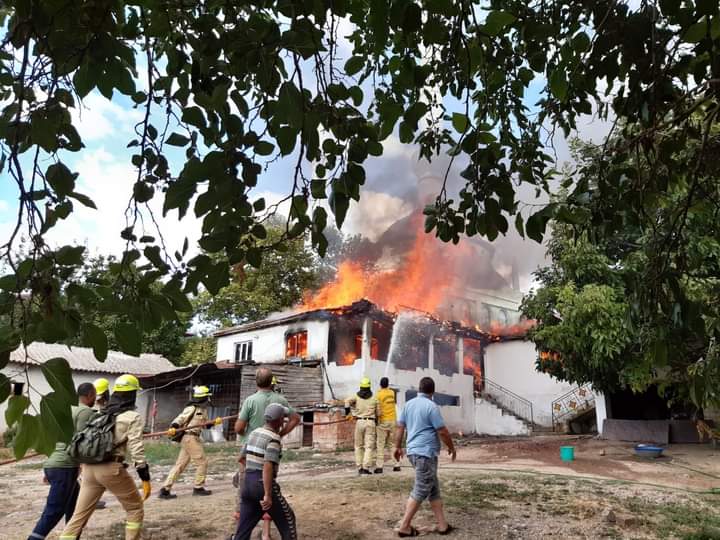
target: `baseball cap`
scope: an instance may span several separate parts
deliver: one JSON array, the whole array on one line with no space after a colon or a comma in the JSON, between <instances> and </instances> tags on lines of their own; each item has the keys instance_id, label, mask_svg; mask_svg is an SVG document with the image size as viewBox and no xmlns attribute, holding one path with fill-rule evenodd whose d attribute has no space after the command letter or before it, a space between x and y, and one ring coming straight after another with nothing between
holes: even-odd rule
<instances>
[{"instance_id":1,"label":"baseball cap","mask_svg":"<svg viewBox=\"0 0 720 540\"><path fill-rule=\"evenodd\" d=\"M266 407L264 414L264 419L267 421L275 421L281 418L289 416L290 409L277 403L272 403Z\"/></svg>"}]
</instances>

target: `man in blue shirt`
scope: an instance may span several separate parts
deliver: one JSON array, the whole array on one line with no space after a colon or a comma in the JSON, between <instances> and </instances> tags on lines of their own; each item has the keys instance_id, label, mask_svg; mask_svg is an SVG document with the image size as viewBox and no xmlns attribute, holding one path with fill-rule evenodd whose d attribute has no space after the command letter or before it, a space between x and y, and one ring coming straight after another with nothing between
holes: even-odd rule
<instances>
[{"instance_id":1,"label":"man in blue shirt","mask_svg":"<svg viewBox=\"0 0 720 540\"><path fill-rule=\"evenodd\" d=\"M436 532L441 535L449 534L454 528L446 522L437 474L438 458L441 449L440 440L445 443L452 461L456 460L456 453L452 439L437 405L432 399L435 389L434 380L428 376L420 379L418 395L406 403L399 417L395 443L394 457L398 460L403 456L402 444L404 435L407 430L407 447L406 452L409 460L415 469L415 483L406 504L405 514L399 527L396 531L400 537L411 537L418 536L418 530L410 524L424 499L428 499L437 522Z\"/></svg>"}]
</instances>

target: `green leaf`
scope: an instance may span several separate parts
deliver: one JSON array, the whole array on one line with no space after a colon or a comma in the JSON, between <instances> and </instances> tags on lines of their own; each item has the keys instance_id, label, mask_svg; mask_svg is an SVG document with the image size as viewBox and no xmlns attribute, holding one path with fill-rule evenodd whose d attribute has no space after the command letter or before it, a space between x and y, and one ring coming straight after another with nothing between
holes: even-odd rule
<instances>
[{"instance_id":1,"label":"green leaf","mask_svg":"<svg viewBox=\"0 0 720 540\"><path fill-rule=\"evenodd\" d=\"M65 396L57 392L52 392L42 397L40 405L40 422L42 430L47 432L55 439L62 442L68 442L72 436L74 429L71 412L71 402L66 399Z\"/></svg>"},{"instance_id":2,"label":"green leaf","mask_svg":"<svg viewBox=\"0 0 720 540\"><path fill-rule=\"evenodd\" d=\"M11 386L10 381L6 375L0 373L0 404L4 403L6 399L7 399L11 392Z\"/></svg>"},{"instance_id":3,"label":"green leaf","mask_svg":"<svg viewBox=\"0 0 720 540\"><path fill-rule=\"evenodd\" d=\"M698 22L692 25L687 29L683 35L684 40L689 43L697 43L701 41L707 34L708 26L706 20L703 18Z\"/></svg>"},{"instance_id":4,"label":"green leaf","mask_svg":"<svg viewBox=\"0 0 720 540\"><path fill-rule=\"evenodd\" d=\"M286 126L279 128L276 138L282 155L288 155L292 153L296 144L298 132L297 130Z\"/></svg>"},{"instance_id":5,"label":"green leaf","mask_svg":"<svg viewBox=\"0 0 720 540\"><path fill-rule=\"evenodd\" d=\"M77 404L77 396L72 376L72 372L66 359L60 357L56 357L44 362L41 366L42 373L49 384L54 391L69 403Z\"/></svg>"},{"instance_id":6,"label":"green leaf","mask_svg":"<svg viewBox=\"0 0 720 540\"><path fill-rule=\"evenodd\" d=\"M272 154L275 148L273 144L269 142L265 141L259 141L254 145L255 152L259 155L266 156Z\"/></svg>"},{"instance_id":7,"label":"green leaf","mask_svg":"<svg viewBox=\"0 0 720 540\"><path fill-rule=\"evenodd\" d=\"M20 420L18 426L18 430L14 440L14 455L16 459L22 458L26 453L28 449L34 446L40 432L40 423L37 417L26 414L24 414Z\"/></svg>"},{"instance_id":8,"label":"green leaf","mask_svg":"<svg viewBox=\"0 0 720 540\"><path fill-rule=\"evenodd\" d=\"M107 337L104 331L99 327L90 323L86 323L83 327L83 344L92 348L96 359L102 362L106 360L109 346Z\"/></svg>"},{"instance_id":9,"label":"green leaf","mask_svg":"<svg viewBox=\"0 0 720 540\"><path fill-rule=\"evenodd\" d=\"M73 174L63 163L59 162L49 166L46 172L46 179L57 195L61 198L67 196L74 191L77 174Z\"/></svg>"},{"instance_id":10,"label":"green leaf","mask_svg":"<svg viewBox=\"0 0 720 540\"><path fill-rule=\"evenodd\" d=\"M520 212L519 211L516 215L515 220L515 227L519 235L523 238L525 238L525 235L522 216Z\"/></svg>"},{"instance_id":11,"label":"green leaf","mask_svg":"<svg viewBox=\"0 0 720 540\"><path fill-rule=\"evenodd\" d=\"M81 246L64 246L56 252L55 257L58 264L66 266L78 266L82 264L84 259L83 255L85 251L85 247Z\"/></svg>"},{"instance_id":12,"label":"green leaf","mask_svg":"<svg viewBox=\"0 0 720 540\"><path fill-rule=\"evenodd\" d=\"M116 341L122 352L132 356L139 356L142 351L142 342L141 335L136 326L130 323L116 323L114 330Z\"/></svg>"},{"instance_id":13,"label":"green leaf","mask_svg":"<svg viewBox=\"0 0 720 540\"><path fill-rule=\"evenodd\" d=\"M327 198L326 191L326 180L322 179L312 179L311 182L311 194L313 198L318 199L323 199Z\"/></svg>"},{"instance_id":14,"label":"green leaf","mask_svg":"<svg viewBox=\"0 0 720 540\"><path fill-rule=\"evenodd\" d=\"M329 199L330 207L334 214L337 228L340 229L346 217L347 212L349 208L349 198L346 194L336 191L334 188Z\"/></svg>"},{"instance_id":15,"label":"green leaf","mask_svg":"<svg viewBox=\"0 0 720 540\"><path fill-rule=\"evenodd\" d=\"M85 206L93 209L97 209L96 205L92 199L86 195L76 192L72 192L67 195L76 200Z\"/></svg>"},{"instance_id":16,"label":"green leaf","mask_svg":"<svg viewBox=\"0 0 720 540\"><path fill-rule=\"evenodd\" d=\"M503 28L514 22L517 18L513 14L503 11L491 11L488 15L484 24L486 32L492 36L495 36L499 34Z\"/></svg>"},{"instance_id":17,"label":"green leaf","mask_svg":"<svg viewBox=\"0 0 720 540\"><path fill-rule=\"evenodd\" d=\"M11 427L22 418L22 416L26 409L30 406L30 402L29 398L23 395L18 396L14 395L9 399L7 408L5 412L5 418L7 426Z\"/></svg>"},{"instance_id":18,"label":"green leaf","mask_svg":"<svg viewBox=\"0 0 720 540\"><path fill-rule=\"evenodd\" d=\"M362 56L353 56L346 62L344 68L346 73L351 76L357 73L362 70L368 57Z\"/></svg>"},{"instance_id":19,"label":"green leaf","mask_svg":"<svg viewBox=\"0 0 720 540\"><path fill-rule=\"evenodd\" d=\"M452 113L452 124L455 130L459 133L463 133L467 130L468 124L468 119L465 114L457 113Z\"/></svg>"},{"instance_id":20,"label":"green leaf","mask_svg":"<svg viewBox=\"0 0 720 540\"><path fill-rule=\"evenodd\" d=\"M190 139L178 133L174 132L166 139L165 138L165 143L169 145L174 146L182 147L187 145L190 141Z\"/></svg>"},{"instance_id":21,"label":"green leaf","mask_svg":"<svg viewBox=\"0 0 720 540\"><path fill-rule=\"evenodd\" d=\"M556 68L551 74L549 79L550 89L552 93L559 101L563 101L566 99L568 90L568 84L564 70L560 68Z\"/></svg>"},{"instance_id":22,"label":"green leaf","mask_svg":"<svg viewBox=\"0 0 720 540\"><path fill-rule=\"evenodd\" d=\"M249 264L255 268L260 268L262 261L262 253L260 249L256 248L249 248L246 254L246 259Z\"/></svg>"},{"instance_id":23,"label":"green leaf","mask_svg":"<svg viewBox=\"0 0 720 540\"><path fill-rule=\"evenodd\" d=\"M188 124L193 125L199 128L204 128L206 124L205 118L200 108L196 106L192 106L183 109L182 117L182 121Z\"/></svg>"}]
</instances>

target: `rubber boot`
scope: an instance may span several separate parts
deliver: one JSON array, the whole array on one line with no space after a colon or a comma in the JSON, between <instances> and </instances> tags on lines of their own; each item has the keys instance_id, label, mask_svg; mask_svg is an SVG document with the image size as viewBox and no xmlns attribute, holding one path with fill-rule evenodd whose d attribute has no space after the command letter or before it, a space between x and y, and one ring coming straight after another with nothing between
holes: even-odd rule
<instances>
[{"instance_id":1,"label":"rubber boot","mask_svg":"<svg viewBox=\"0 0 720 540\"><path fill-rule=\"evenodd\" d=\"M192 495L195 496L208 496L212 494L212 491L208 490L207 490L203 487L199 488L194 488L193 491Z\"/></svg>"},{"instance_id":2,"label":"rubber boot","mask_svg":"<svg viewBox=\"0 0 720 540\"><path fill-rule=\"evenodd\" d=\"M166 500L173 499L177 498L177 495L171 493L167 488L163 487L164 488L161 488L158 494L158 498Z\"/></svg>"}]
</instances>

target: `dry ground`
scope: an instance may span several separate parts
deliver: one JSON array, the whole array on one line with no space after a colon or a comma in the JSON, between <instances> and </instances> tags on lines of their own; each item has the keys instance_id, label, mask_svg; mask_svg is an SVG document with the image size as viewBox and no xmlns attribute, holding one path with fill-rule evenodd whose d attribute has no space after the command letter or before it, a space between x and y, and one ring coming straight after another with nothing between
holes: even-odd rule
<instances>
[{"instance_id":1,"label":"dry ground","mask_svg":"<svg viewBox=\"0 0 720 540\"><path fill-rule=\"evenodd\" d=\"M462 539L556 538L670 538L693 539L720 538L720 495L712 491L720 485L720 453L708 446L688 445L669 447L668 458L646 462L632 456L631 446L588 439L551 436L526 439L472 439L461 442L457 463L441 462L441 483L450 521L459 529L451 537ZM296 513L301 539L368 540L396 538L392 530L400 516L413 479L411 469L364 478L356 478L350 452L316 454L304 451L287 451L279 480ZM235 448L231 445L210 446L211 476L207 484L215 493L209 498L191 498L192 471L188 470L177 487L178 499L162 502L154 497L146 504L146 539L161 540L196 538L223 540L231 533L235 493L229 481L235 468ZM0 491L3 501L0 511L0 539L16 540L26 538L42 509L47 489L41 482L40 460L0 468ZM110 494L107 509L95 512L83 539L122 539L123 513ZM177 453L177 446L157 443L148 446L155 491ZM558 447L567 444L575 445L577 460L569 465L559 462ZM416 523L429 529L432 522L431 512L424 507ZM423 538L442 538L429 532ZM48 538L56 539L58 530Z\"/></svg>"}]
</instances>

